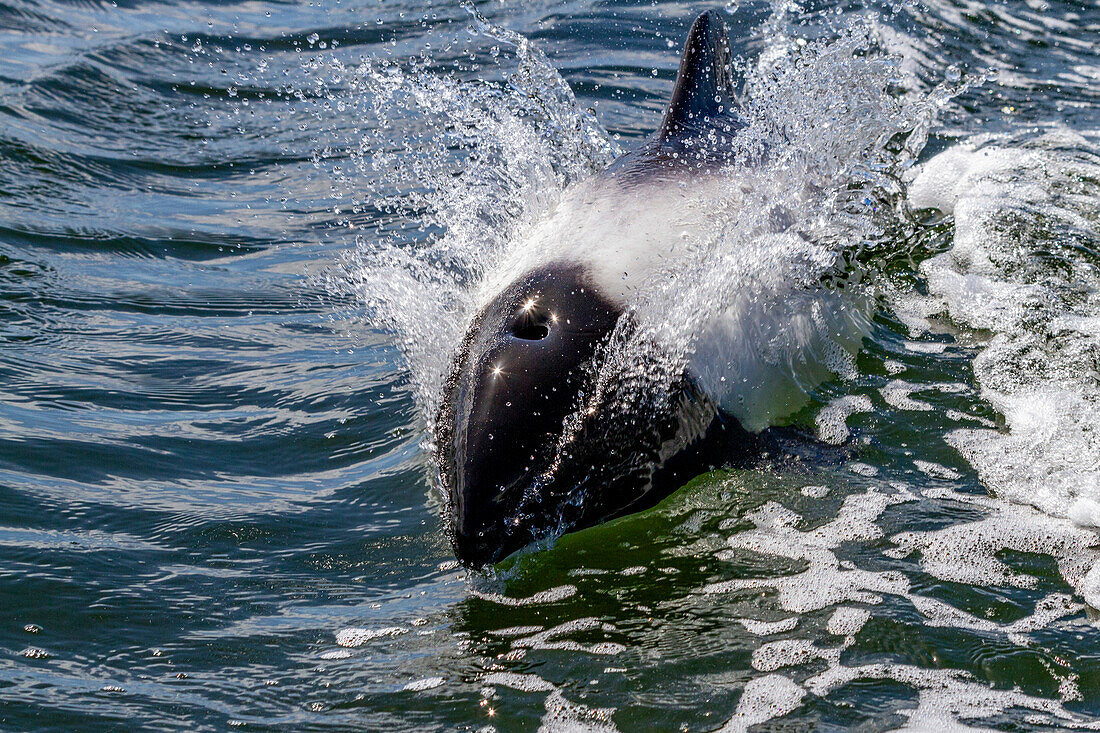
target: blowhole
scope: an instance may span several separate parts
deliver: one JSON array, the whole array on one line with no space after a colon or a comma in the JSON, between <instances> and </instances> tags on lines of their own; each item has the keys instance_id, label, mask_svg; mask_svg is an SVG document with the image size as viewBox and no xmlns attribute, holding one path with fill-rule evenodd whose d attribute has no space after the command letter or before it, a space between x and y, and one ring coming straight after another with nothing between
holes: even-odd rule
<instances>
[{"instance_id":1,"label":"blowhole","mask_svg":"<svg viewBox=\"0 0 1100 733\"><path fill-rule=\"evenodd\" d=\"M550 313L532 301L528 301L517 314L512 330L513 335L521 340L534 341L539 341L549 336L552 317Z\"/></svg>"},{"instance_id":2,"label":"blowhole","mask_svg":"<svg viewBox=\"0 0 1100 733\"><path fill-rule=\"evenodd\" d=\"M523 319L517 322L513 330L513 335L518 338L524 340L537 341L546 338L550 331L547 322L535 322L528 319Z\"/></svg>"}]
</instances>

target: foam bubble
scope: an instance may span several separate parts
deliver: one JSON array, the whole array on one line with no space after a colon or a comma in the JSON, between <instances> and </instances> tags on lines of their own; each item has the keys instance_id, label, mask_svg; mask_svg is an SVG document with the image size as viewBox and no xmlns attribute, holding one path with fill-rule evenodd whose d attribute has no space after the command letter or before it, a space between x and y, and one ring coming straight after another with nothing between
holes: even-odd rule
<instances>
[{"instance_id":1,"label":"foam bubble","mask_svg":"<svg viewBox=\"0 0 1100 733\"><path fill-rule=\"evenodd\" d=\"M848 466L849 470L856 474L868 477L876 476L879 472L878 468L862 462L851 462Z\"/></svg>"},{"instance_id":2,"label":"foam bubble","mask_svg":"<svg viewBox=\"0 0 1100 733\"><path fill-rule=\"evenodd\" d=\"M1095 534L1027 508L993 504L994 513L979 521L957 524L936 531L899 533L890 539L898 545L898 555L920 551L920 564L925 571L942 580L982 586L1007 585L1026 588L1035 587L1035 577L1015 572L996 556L1004 549L1049 555L1057 560L1061 575L1092 605L1100 602L1100 598L1085 580L1100 554L1094 547L1096 540Z\"/></svg>"},{"instance_id":3,"label":"foam bubble","mask_svg":"<svg viewBox=\"0 0 1100 733\"><path fill-rule=\"evenodd\" d=\"M946 349L946 344L938 342L906 341L905 344L906 349L914 353L927 354L942 354Z\"/></svg>"},{"instance_id":4,"label":"foam bubble","mask_svg":"<svg viewBox=\"0 0 1100 733\"><path fill-rule=\"evenodd\" d=\"M347 649L338 649L324 652L319 655L320 658L326 660L335 660L351 658L354 654Z\"/></svg>"},{"instance_id":5,"label":"foam bubble","mask_svg":"<svg viewBox=\"0 0 1100 733\"><path fill-rule=\"evenodd\" d=\"M910 395L920 389L924 389L924 385L914 385L899 379L894 379L881 388L880 392L887 403L898 409L916 411L932 411L932 406L924 402L912 399Z\"/></svg>"},{"instance_id":6,"label":"foam bubble","mask_svg":"<svg viewBox=\"0 0 1100 733\"><path fill-rule=\"evenodd\" d=\"M883 532L874 521L889 505L909 500L907 495L871 491L867 493L848 496L834 520L806 533L795 528L800 516L775 502L770 502L746 517L756 525L756 529L739 533L729 538L729 547L806 561L808 566L803 572L778 578L734 579L704 586L707 593L725 593L754 588L774 588L778 593L780 606L789 612L802 613L845 602L876 604L882 601L882 594L902 595L908 591L908 582L902 574L894 571L876 572L843 567L833 550L848 541L878 539Z\"/></svg>"},{"instance_id":7,"label":"foam bubble","mask_svg":"<svg viewBox=\"0 0 1100 733\"><path fill-rule=\"evenodd\" d=\"M853 636L859 632L870 617L870 612L866 609L850 607L841 607L836 610L828 622L827 631L831 634L842 636Z\"/></svg>"},{"instance_id":8,"label":"foam bubble","mask_svg":"<svg viewBox=\"0 0 1100 733\"><path fill-rule=\"evenodd\" d=\"M856 413L873 411L873 405L868 397L861 395L850 395L833 399L817 413L816 420L818 435L821 440L829 444L839 445L847 441L850 436L850 432L846 424L847 418Z\"/></svg>"},{"instance_id":9,"label":"foam bubble","mask_svg":"<svg viewBox=\"0 0 1100 733\"><path fill-rule=\"evenodd\" d=\"M555 689L549 694L544 702L546 712L541 721L540 730L549 733L614 733L618 730L614 725L611 718L614 712L614 708L592 708L567 700L559 690Z\"/></svg>"},{"instance_id":10,"label":"foam bubble","mask_svg":"<svg viewBox=\"0 0 1100 733\"><path fill-rule=\"evenodd\" d=\"M557 689L554 685L536 675L507 672L495 672L484 677L482 681L488 685L497 685L524 692L549 692Z\"/></svg>"},{"instance_id":11,"label":"foam bubble","mask_svg":"<svg viewBox=\"0 0 1100 733\"><path fill-rule=\"evenodd\" d=\"M577 592L576 586L567 584L540 592L528 597L520 598L511 597L496 593L487 592L471 589L471 594L486 601L506 606L524 606L548 604L558 602L574 596Z\"/></svg>"},{"instance_id":12,"label":"foam bubble","mask_svg":"<svg viewBox=\"0 0 1100 733\"><path fill-rule=\"evenodd\" d=\"M893 375L905 372L907 369L906 365L892 359L886 359L883 364L888 374Z\"/></svg>"},{"instance_id":13,"label":"foam bubble","mask_svg":"<svg viewBox=\"0 0 1100 733\"><path fill-rule=\"evenodd\" d=\"M913 170L907 192L910 203L917 209L936 209L945 213L953 213L959 200L967 196L982 179L990 174L1014 165L1020 153L1016 151L991 148L976 151L959 146L940 153L932 162Z\"/></svg>"},{"instance_id":14,"label":"foam bubble","mask_svg":"<svg viewBox=\"0 0 1100 733\"><path fill-rule=\"evenodd\" d=\"M987 619L979 618L936 599L912 595L911 600L916 608L927 618L929 625L936 626L946 626L985 632L997 632L1004 633L1010 641L1021 646L1027 644L1027 634L1046 627L1058 619L1077 613L1083 609L1082 605L1073 601L1071 597L1065 594L1050 594L1041 599L1037 604L1033 614L1006 625L1001 625Z\"/></svg>"},{"instance_id":15,"label":"foam bubble","mask_svg":"<svg viewBox=\"0 0 1100 733\"><path fill-rule=\"evenodd\" d=\"M543 626L517 626L515 627L510 627L497 630L490 630L488 633L495 636L507 637L522 636L528 635L542 631Z\"/></svg>"},{"instance_id":16,"label":"foam bubble","mask_svg":"<svg viewBox=\"0 0 1100 733\"><path fill-rule=\"evenodd\" d=\"M801 666L818 659L823 659L833 664L839 663L840 649L836 648L829 649L818 647L808 640L804 639L787 639L764 644L753 652L751 662L753 668L760 671L769 672L788 666Z\"/></svg>"},{"instance_id":17,"label":"foam bubble","mask_svg":"<svg viewBox=\"0 0 1100 733\"><path fill-rule=\"evenodd\" d=\"M377 629L369 629L352 627L341 630L336 633L336 643L343 647L359 647L374 639L402 635L408 633L408 629L397 627L389 627Z\"/></svg>"},{"instance_id":18,"label":"foam bubble","mask_svg":"<svg viewBox=\"0 0 1100 733\"><path fill-rule=\"evenodd\" d=\"M403 686L402 690L406 691L417 692L424 691L438 687L446 683L443 677L431 677L417 680L410 682Z\"/></svg>"},{"instance_id":19,"label":"foam bubble","mask_svg":"<svg viewBox=\"0 0 1100 733\"><path fill-rule=\"evenodd\" d=\"M927 475L936 478L955 481L961 478L961 474L954 470L936 463L925 461L918 459L914 459L913 463L916 468Z\"/></svg>"},{"instance_id":20,"label":"foam bubble","mask_svg":"<svg viewBox=\"0 0 1100 733\"><path fill-rule=\"evenodd\" d=\"M580 652L599 655L616 655L625 651L625 646L612 642L601 642L593 644L584 644L570 640L563 640L559 637L580 631L613 631L614 627L595 618L587 617L570 620L562 624L516 640L513 645L518 648L530 648L546 650L560 650Z\"/></svg>"},{"instance_id":21,"label":"foam bubble","mask_svg":"<svg viewBox=\"0 0 1100 733\"><path fill-rule=\"evenodd\" d=\"M799 616L794 616L778 621L770 622L751 619L738 619L739 623L750 633L759 636L765 636L790 631L797 627L799 620Z\"/></svg>"},{"instance_id":22,"label":"foam bubble","mask_svg":"<svg viewBox=\"0 0 1100 733\"><path fill-rule=\"evenodd\" d=\"M805 684L811 692L823 696L838 687L863 679L888 679L920 690L918 708L902 712L910 718L905 730L923 731L930 730L960 730L959 719L971 720L992 717L1012 708L1020 708L1048 713L1063 721L1082 722L1066 711L1057 701L1032 697L1020 692L995 689L973 681L967 673L955 670L925 669L908 665L874 664L858 667L834 666L822 674L807 680Z\"/></svg>"},{"instance_id":23,"label":"foam bubble","mask_svg":"<svg viewBox=\"0 0 1100 733\"><path fill-rule=\"evenodd\" d=\"M787 677L773 674L751 680L746 686L739 701L733 717L721 729L722 733L741 733L753 726L788 714L799 707L806 693L804 689Z\"/></svg>"}]
</instances>

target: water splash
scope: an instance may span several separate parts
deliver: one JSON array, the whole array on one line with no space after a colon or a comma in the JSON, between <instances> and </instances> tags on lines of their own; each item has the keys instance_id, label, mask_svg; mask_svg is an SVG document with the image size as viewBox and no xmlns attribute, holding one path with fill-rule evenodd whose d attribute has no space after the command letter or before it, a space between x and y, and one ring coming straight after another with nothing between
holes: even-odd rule
<instances>
[{"instance_id":1,"label":"water splash","mask_svg":"<svg viewBox=\"0 0 1100 733\"><path fill-rule=\"evenodd\" d=\"M813 291L828 272L843 273L842 253L874 243L884 231L877 214L885 199L896 198L897 176L921 146L944 90L907 102L891 94L898 61L875 51L872 23L857 18L828 39L806 43L777 41L746 74L743 111L749 126L737 137L735 158L752 169L731 171L717 188L696 202L711 218L705 230L696 231L636 291L633 306L642 328L622 329L613 340L599 383L667 383L696 351L699 336L714 328L715 303L726 304L725 333L709 340L727 343L721 354L705 355L719 369L703 376L715 390L729 385L751 383L784 402L843 367L860 332L858 310ZM605 166L620 151L590 112L579 109L568 86L541 52L524 37L474 18L465 37L451 40L445 51L464 62L443 70L426 55L406 65L369 59L352 68L335 60L316 69L318 86L332 104L350 106L373 121L370 134L348 140L348 167L337 172L334 190L349 227L366 211L380 212L392 223L379 237L356 236L356 247L330 282L334 289L357 296L373 324L395 332L412 372L424 418L431 423L448 366L498 262L540 255L522 252L526 232L560 202L563 192ZM740 408L754 428L777 417L761 405ZM596 389L589 399L607 399L608 390ZM781 334L778 322L801 324ZM663 361L654 358L653 344L660 344ZM781 376L768 378L778 362Z\"/></svg>"},{"instance_id":2,"label":"water splash","mask_svg":"<svg viewBox=\"0 0 1100 733\"><path fill-rule=\"evenodd\" d=\"M355 235L355 246L328 281L331 290L358 298L371 325L394 332L413 376L422 415L430 426L450 364L474 311L477 289L523 229L554 207L564 189L607 165L620 151L591 113L578 107L571 90L542 53L524 37L475 17L464 38L455 40L447 51L462 62L444 71L426 54L407 64L369 58L352 68L336 60L315 69L318 86L338 104L348 106L372 121L365 136L350 135L346 152L349 167L334 172L334 195L350 229L368 212L391 222L378 236Z\"/></svg>"}]
</instances>

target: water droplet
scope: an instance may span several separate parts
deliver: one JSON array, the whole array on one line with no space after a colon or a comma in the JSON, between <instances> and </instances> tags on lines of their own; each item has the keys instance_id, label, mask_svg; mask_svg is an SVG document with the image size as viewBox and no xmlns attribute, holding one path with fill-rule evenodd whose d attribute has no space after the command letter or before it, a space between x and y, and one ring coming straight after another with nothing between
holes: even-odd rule
<instances>
[{"instance_id":1,"label":"water droplet","mask_svg":"<svg viewBox=\"0 0 1100 733\"><path fill-rule=\"evenodd\" d=\"M953 83L959 81L961 78L961 69L956 65L951 65L946 69L945 76L948 81Z\"/></svg>"}]
</instances>

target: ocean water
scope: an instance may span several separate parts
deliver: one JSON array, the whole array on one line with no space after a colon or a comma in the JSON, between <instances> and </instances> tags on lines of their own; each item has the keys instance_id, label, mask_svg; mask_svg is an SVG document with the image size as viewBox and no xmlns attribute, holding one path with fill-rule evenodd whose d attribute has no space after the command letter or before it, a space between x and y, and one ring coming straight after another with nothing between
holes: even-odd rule
<instances>
[{"instance_id":1,"label":"ocean water","mask_svg":"<svg viewBox=\"0 0 1100 733\"><path fill-rule=\"evenodd\" d=\"M458 568L443 530L431 456L431 422L454 348L505 265L531 261L524 243L603 167L658 127L690 21L709 6L671 2L146 2L2 0L0 17L0 730L1055 730L1100 728L1100 213L1100 8L1085 1L725 2L745 114L744 167L691 206L706 215L635 299L644 333L698 364L723 362L706 348L714 303L731 311L739 381L729 395L747 424L791 426L806 436L752 466L702 474L654 509L533 547L484 574ZM855 345L819 339L814 329L837 314L860 335ZM618 368L654 369L638 343L623 337Z\"/></svg>"}]
</instances>

